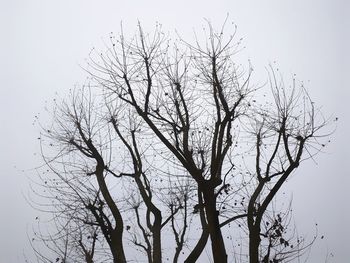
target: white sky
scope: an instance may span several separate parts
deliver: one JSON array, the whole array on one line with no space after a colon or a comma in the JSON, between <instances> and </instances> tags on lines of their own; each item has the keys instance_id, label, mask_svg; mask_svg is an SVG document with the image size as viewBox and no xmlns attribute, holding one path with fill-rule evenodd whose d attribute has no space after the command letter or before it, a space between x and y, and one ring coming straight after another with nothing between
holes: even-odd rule
<instances>
[{"instance_id":1,"label":"white sky","mask_svg":"<svg viewBox=\"0 0 350 263\"><path fill-rule=\"evenodd\" d=\"M0 4L0 187L0 262L14 263L22 262L21 257L27 242L27 230L34 221L36 213L26 202L23 196L28 194L27 176L36 176L32 170L41 160L33 154L38 152L38 128L32 125L36 114L44 111L45 101L53 99L55 92L63 94L76 83L84 81L84 72L79 68L93 46L100 46L110 31L118 32L121 19L126 31L134 31L138 18L146 28L152 28L156 21L162 22L164 30L172 32L175 28L187 38L191 36L193 28L199 29L204 22L203 18L208 18L216 25L220 25L229 12L229 19L237 24L239 37L244 37L245 50L243 54L258 68L264 69L270 62L277 61L286 79L296 72L298 79L308 81L307 86L315 102L323 107L324 112L339 117L337 130L332 136L332 142L324 154L317 157L317 165L312 162L306 163L287 185L286 190L293 193L294 205L294 215L297 220L299 232L313 235L314 223L318 223L320 236L326 237L313 248L309 262L323 262L327 251L334 253L333 262L347 262L350 241L350 231L348 225L350 221L349 202L350 175L347 163L350 156L348 131L350 127L350 119L347 114L350 96L349 85L350 53L348 49L350 45L350 4L345 0L303 0L257 0L253 1L219 0L214 1L182 0L175 1L157 0L113 0L58 0L2 0Z\"/></svg>"}]
</instances>

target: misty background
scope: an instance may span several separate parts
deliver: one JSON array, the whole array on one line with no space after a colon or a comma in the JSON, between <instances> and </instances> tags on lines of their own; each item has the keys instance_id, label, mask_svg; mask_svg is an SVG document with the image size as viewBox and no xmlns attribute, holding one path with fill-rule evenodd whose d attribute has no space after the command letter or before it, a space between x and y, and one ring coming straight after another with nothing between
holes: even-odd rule
<instances>
[{"instance_id":1,"label":"misty background","mask_svg":"<svg viewBox=\"0 0 350 263\"><path fill-rule=\"evenodd\" d=\"M292 1L264 0L246 1L240 0L194 1L136 0L131 1L109 0L94 1L90 0L12 0L0 2L0 235L0 262L12 263L23 262L23 254L31 254L27 235L30 231L38 212L31 207L25 199L30 193L28 178L36 177L35 168L42 164L39 152L39 126L33 123L40 112L40 121L45 122L45 106L50 104L56 93L63 97L75 84L84 82L86 74L81 68L93 47L102 48L110 32L119 32L121 20L125 32L134 34L138 19L147 31L151 31L157 21L162 24L164 31L174 34L175 30L186 39L193 40L193 30L200 31L206 17L217 27L222 25L227 15L238 27L237 40L242 37L245 48L240 55L245 63L249 59L255 68L264 74L266 66L276 61L287 83L294 73L299 80L304 80L307 88L316 104L321 105L325 115L339 118L336 130L323 154L319 154L314 161L305 162L284 187L289 196L293 196L294 216L299 233L311 238L317 222L319 237L311 252L308 262L324 262L328 253L330 262L347 262L350 239L350 230L348 226L350 219L350 184L348 164L350 153L349 133L350 121L348 106L350 101L349 81L350 71L350 4L347 0Z\"/></svg>"}]
</instances>

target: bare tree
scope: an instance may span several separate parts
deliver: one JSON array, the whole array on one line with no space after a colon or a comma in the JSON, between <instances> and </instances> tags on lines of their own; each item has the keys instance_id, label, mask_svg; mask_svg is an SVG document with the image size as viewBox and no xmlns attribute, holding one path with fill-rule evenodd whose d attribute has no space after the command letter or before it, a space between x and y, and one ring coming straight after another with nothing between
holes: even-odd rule
<instances>
[{"instance_id":1,"label":"bare tree","mask_svg":"<svg viewBox=\"0 0 350 263\"><path fill-rule=\"evenodd\" d=\"M224 34L224 26L216 32L208 22L204 40L197 37L193 44L181 39L172 42L158 24L153 34L146 34L139 24L137 33L129 42L122 33L117 37L112 34L105 53L92 52L87 70L91 78L90 87L75 90L68 103L64 102L58 106L53 125L46 133L46 141L55 146L58 153L49 158L44 154L46 163L69 189L69 198L89 215L92 221L81 219L82 224L98 227L109 247L114 262L127 262L127 254L124 243L128 240L147 255L148 262L160 263L164 257L163 239L173 236L173 262L179 262L180 252L188 251L184 262L195 262L201 256L209 238L214 262L228 262L227 247L222 230L234 223L246 225L243 232L249 240L249 248L246 252L251 263L264 262L269 259L277 238L281 245L286 246L288 241L277 234L284 226L281 214L275 211L271 227L262 231L266 224L263 219L269 216L271 205L281 187L304 159L312 158L323 146L321 132L327 123L318 112L305 89L294 81L291 88L287 88L271 68L270 85L273 96L273 103L263 104L263 98L259 97L259 88L250 85L253 70L250 64L246 70L235 61L235 55L240 49L240 43L235 42L235 29L232 35ZM186 238L193 233L189 224L194 221L201 225L201 231L195 231L196 240ZM64 209L74 217L75 210L61 199ZM261 236L268 239L267 250L262 248Z\"/></svg>"},{"instance_id":2,"label":"bare tree","mask_svg":"<svg viewBox=\"0 0 350 263\"><path fill-rule=\"evenodd\" d=\"M318 140L325 135L319 135L319 130L325 126L326 122L323 118L319 119L319 114L309 96L303 87L297 89L295 82L288 92L280 79L279 81L272 70L270 87L271 86L274 98L274 106L271 110L261 109L257 111L256 119L252 119L253 133L256 138L255 147L256 151L255 156L255 172L257 184L249 200L247 221L249 230L250 243L249 248L250 262L259 262L259 251L262 220L266 210L282 186L304 159L312 158L314 154L320 151L323 146ZM277 222L282 221L279 215Z\"/></svg>"}]
</instances>

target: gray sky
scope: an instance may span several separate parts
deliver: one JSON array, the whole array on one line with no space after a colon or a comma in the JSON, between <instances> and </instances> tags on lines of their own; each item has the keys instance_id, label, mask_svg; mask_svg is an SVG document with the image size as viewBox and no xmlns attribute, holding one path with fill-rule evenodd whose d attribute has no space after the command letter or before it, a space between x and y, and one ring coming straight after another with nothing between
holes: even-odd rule
<instances>
[{"instance_id":1,"label":"gray sky","mask_svg":"<svg viewBox=\"0 0 350 263\"><path fill-rule=\"evenodd\" d=\"M163 24L164 30L172 32L175 28L186 38L191 37L193 27L199 29L204 22L203 18L208 18L216 25L220 25L228 12L229 19L237 24L239 37L243 37L246 48L242 53L257 67L262 69L273 61L277 62L286 79L296 72L298 79L307 81L307 87L316 103L323 106L323 112L339 117L337 130L332 136L332 142L322 155L316 158L317 165L311 161L305 164L286 186L286 190L293 193L294 211L300 233L313 234L314 222L318 223L319 233L326 237L313 248L309 262L322 262L327 251L334 254L333 262L347 262L350 241L350 231L347 227L350 220L349 204L350 194L349 170L347 164L350 156L348 131L350 127L350 119L347 114L350 97L348 75L350 67L350 40L350 4L345 0L321 0L317 1L287 0L257 0L253 1L219 0L214 1L200 0L179 0L175 1L157 0L138 1L102 0L97 1L87 0L13 0L0 2L0 29L1 34L0 49L0 196L0 262L19 263L27 242L26 232L34 221L36 213L26 202L23 196L29 193L26 176L36 176L32 169L41 161L35 154L38 150L38 128L32 125L36 114L44 111L45 102L53 99L55 92L63 94L76 83L84 81L84 73L80 68L92 47L101 45L111 31L118 32L121 19L125 30L134 32L138 18L150 30L157 20Z\"/></svg>"}]
</instances>

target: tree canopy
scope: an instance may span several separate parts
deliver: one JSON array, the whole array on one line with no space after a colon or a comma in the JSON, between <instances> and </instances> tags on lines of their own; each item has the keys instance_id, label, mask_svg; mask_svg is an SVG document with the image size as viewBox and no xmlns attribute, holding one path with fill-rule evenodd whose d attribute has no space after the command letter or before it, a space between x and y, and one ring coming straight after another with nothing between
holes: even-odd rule
<instances>
[{"instance_id":1,"label":"tree canopy","mask_svg":"<svg viewBox=\"0 0 350 263\"><path fill-rule=\"evenodd\" d=\"M290 200L283 200L289 205L281 206L276 197L281 188L303 161L312 158L323 149L328 140L327 127L328 123L312 100L302 82L292 78L287 85L278 71L271 65L267 71L267 81L265 85L252 84L253 67L249 62L245 67L236 60L236 54L241 50L240 40L236 40L236 27L231 34L223 27L217 31L208 23L203 32L204 37L195 35L194 41L187 41L178 36L173 39L157 25L153 33L145 33L140 24L134 37L127 39L122 31L119 35L111 34L103 52L92 50L86 68L89 79L88 83L72 90L68 98L57 102L52 113L52 125L45 127L41 136L43 155L47 169L41 177L54 217L56 234L37 233L37 239L45 244L54 256L47 256L32 242L39 261L44 262L161 262L195 262L206 253L216 262L288 262L302 255L313 241L306 242L293 228ZM204 251L208 245L210 253Z\"/></svg>"}]
</instances>

